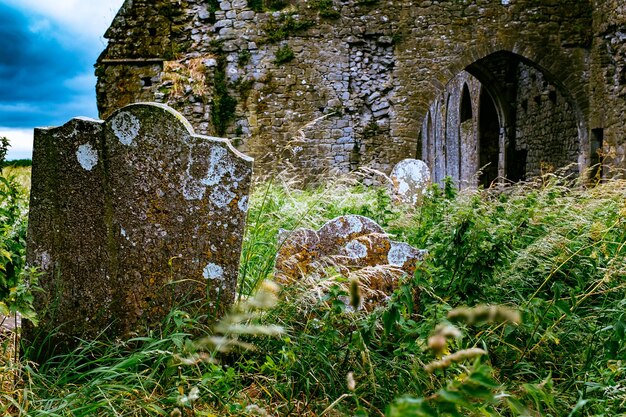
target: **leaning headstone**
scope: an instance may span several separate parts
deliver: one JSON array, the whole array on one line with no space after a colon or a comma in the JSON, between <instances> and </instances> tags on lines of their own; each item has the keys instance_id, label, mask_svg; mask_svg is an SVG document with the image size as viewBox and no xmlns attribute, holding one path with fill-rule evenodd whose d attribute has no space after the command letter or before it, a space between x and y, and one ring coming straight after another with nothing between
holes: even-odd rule
<instances>
[{"instance_id":1,"label":"leaning headstone","mask_svg":"<svg viewBox=\"0 0 626 417\"><path fill-rule=\"evenodd\" d=\"M308 274L314 273L323 274L323 269L331 264L341 270L356 270L367 267L388 266L403 274L412 275L415 271L418 261L422 261L427 251L416 249L405 243L391 241L379 224L366 217L357 215L348 215L338 217L327 222L317 231L306 229L297 229L287 236L282 243L276 257L275 268L276 281L285 284L291 283Z\"/></svg>"},{"instance_id":2,"label":"leaning headstone","mask_svg":"<svg viewBox=\"0 0 626 417\"><path fill-rule=\"evenodd\" d=\"M329 267L347 277L358 277L362 287L363 299L363 308L370 310L385 300L396 288L400 277L413 275L419 262L423 260L426 254L425 250L416 249L405 243L392 241L378 224L369 218L357 215L348 215L338 217L327 222L317 231L306 229L297 229L289 234L285 231L281 232L284 237L276 257L275 268L275 278L277 282L287 285L294 283L303 277L321 278ZM415 299L419 300L419 289L416 289Z\"/></svg>"},{"instance_id":3,"label":"leaning headstone","mask_svg":"<svg viewBox=\"0 0 626 417\"><path fill-rule=\"evenodd\" d=\"M426 188L430 183L430 171L428 167L423 161L414 159L406 159L399 162L393 169L390 175L392 186L392 192L396 199L402 202L415 205L421 198Z\"/></svg>"},{"instance_id":4,"label":"leaning headstone","mask_svg":"<svg viewBox=\"0 0 626 417\"><path fill-rule=\"evenodd\" d=\"M111 338L124 338L144 333L160 324L173 307L205 315L209 320L224 311L234 298L252 169L252 160L236 151L227 140L195 135L189 123L178 113L167 106L152 104L136 104L119 109L108 120L74 119L59 128L36 129L33 156L32 183L27 252L27 264L41 268L43 275L39 280L43 291L36 293L35 305L39 313L39 328L25 328L25 339L41 350L30 354L38 358L49 356L53 349L65 350L73 346L77 338L95 338L101 335Z\"/></svg>"}]
</instances>

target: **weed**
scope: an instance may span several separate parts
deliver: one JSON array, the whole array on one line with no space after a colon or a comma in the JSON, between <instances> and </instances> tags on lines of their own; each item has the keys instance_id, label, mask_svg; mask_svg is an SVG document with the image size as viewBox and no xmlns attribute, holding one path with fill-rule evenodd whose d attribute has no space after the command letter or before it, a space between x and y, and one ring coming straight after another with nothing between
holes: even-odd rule
<instances>
[{"instance_id":1,"label":"weed","mask_svg":"<svg viewBox=\"0 0 626 417\"><path fill-rule=\"evenodd\" d=\"M230 86L227 80L226 69L226 58L219 47L217 53L217 65L214 72L213 85L214 89L211 110L211 122L217 136L223 136L226 132L229 125L235 117L235 113L237 102L235 98L230 95L229 88Z\"/></svg>"},{"instance_id":2,"label":"weed","mask_svg":"<svg viewBox=\"0 0 626 417\"><path fill-rule=\"evenodd\" d=\"M292 61L295 57L293 50L292 50L287 43L276 50L274 63L277 65Z\"/></svg>"},{"instance_id":3,"label":"weed","mask_svg":"<svg viewBox=\"0 0 626 417\"><path fill-rule=\"evenodd\" d=\"M269 43L275 43L287 39L292 34L298 33L308 29L309 28L314 25L314 22L309 20L301 20L293 13L282 13L276 18L271 15L267 22L262 29L263 29L266 34L266 41Z\"/></svg>"},{"instance_id":4,"label":"weed","mask_svg":"<svg viewBox=\"0 0 626 417\"><path fill-rule=\"evenodd\" d=\"M239 67L245 67L249 62L251 58L251 53L248 49L244 49L239 52L238 56L238 60L237 60Z\"/></svg>"},{"instance_id":5,"label":"weed","mask_svg":"<svg viewBox=\"0 0 626 417\"><path fill-rule=\"evenodd\" d=\"M333 0L318 0L312 5L319 10L319 16L324 18L331 19L337 19L342 16L339 11L334 8Z\"/></svg>"}]
</instances>

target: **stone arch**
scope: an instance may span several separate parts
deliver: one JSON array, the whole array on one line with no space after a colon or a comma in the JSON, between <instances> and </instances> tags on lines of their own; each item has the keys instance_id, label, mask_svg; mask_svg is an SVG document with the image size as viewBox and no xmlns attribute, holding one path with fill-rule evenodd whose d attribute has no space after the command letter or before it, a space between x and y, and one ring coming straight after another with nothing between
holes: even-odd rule
<instances>
[{"instance_id":1,"label":"stone arch","mask_svg":"<svg viewBox=\"0 0 626 417\"><path fill-rule=\"evenodd\" d=\"M561 72L554 73L551 69L559 68L573 61L559 53L546 64L545 54L535 54L539 62L519 53L520 48L514 46L511 51L493 46L483 51L471 51L463 55L445 71L439 73L437 79L446 81L438 89L439 83L433 83L435 97L451 93L460 74L468 73L477 78L486 90L482 92L492 99L499 122L500 132L500 154L498 160L498 175L516 181L525 178L526 174L534 176L544 172L544 165L551 169L563 167L571 163L577 164L577 168L571 171L582 171L588 164L589 147L585 113L588 105L583 81L574 76L564 77ZM550 90L545 92L546 101L550 100L552 106L568 129L561 144L557 139L550 139L550 143L542 144L535 139L536 144L532 146L520 140L518 90L520 77L525 74L524 71L532 73L539 86ZM463 84L459 93L459 102L456 107L452 106L459 116L458 125L466 122L469 118L467 108L469 89ZM451 175L462 184L464 176L446 168L446 175ZM543 105L543 96L536 96L537 103ZM449 133L455 130L448 125L445 131ZM461 102L465 103L463 107L465 114L461 116ZM447 154L454 154L454 150L446 149ZM456 123L448 117L445 121ZM548 121L556 125L556 119ZM544 164L544 155L548 161ZM558 101L562 108L557 108ZM511 81L515 87L511 89ZM443 176L439 173L435 178ZM486 95L480 99L486 100ZM447 107L446 112L452 111ZM532 47L526 50L533 51Z\"/></svg>"}]
</instances>

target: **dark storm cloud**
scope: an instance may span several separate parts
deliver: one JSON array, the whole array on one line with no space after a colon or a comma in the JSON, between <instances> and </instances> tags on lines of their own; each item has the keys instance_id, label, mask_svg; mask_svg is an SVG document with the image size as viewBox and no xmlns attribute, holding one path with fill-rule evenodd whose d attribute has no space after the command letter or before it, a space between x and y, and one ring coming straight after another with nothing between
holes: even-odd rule
<instances>
[{"instance_id":1,"label":"dark storm cloud","mask_svg":"<svg viewBox=\"0 0 626 417\"><path fill-rule=\"evenodd\" d=\"M64 34L63 29L51 23L28 16L8 6L0 4L0 126L11 127L24 127L58 125L67 121L67 114L94 116L95 109L93 104L95 93L93 87L94 80L88 76L92 71L92 66L99 51L90 51L83 48L74 49L64 45L62 39L69 39L72 34Z\"/></svg>"}]
</instances>

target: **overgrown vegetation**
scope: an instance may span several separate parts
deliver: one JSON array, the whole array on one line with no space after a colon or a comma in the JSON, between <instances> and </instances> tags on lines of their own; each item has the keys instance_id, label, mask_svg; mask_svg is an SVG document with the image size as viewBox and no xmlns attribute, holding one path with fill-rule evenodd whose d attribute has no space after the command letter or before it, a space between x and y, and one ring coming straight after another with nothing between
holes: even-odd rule
<instances>
[{"instance_id":1,"label":"overgrown vegetation","mask_svg":"<svg viewBox=\"0 0 626 417\"><path fill-rule=\"evenodd\" d=\"M237 103L237 99L231 96L229 90L230 85L227 78L226 71L227 64L225 55L221 49L221 45L215 45L217 65L214 72L213 83L214 89L211 110L211 122L217 136L224 136L230 124L234 120Z\"/></svg>"},{"instance_id":2,"label":"overgrown vegetation","mask_svg":"<svg viewBox=\"0 0 626 417\"><path fill-rule=\"evenodd\" d=\"M331 19L336 19L340 17L341 13L335 8L332 0L318 0L312 4L319 10L319 16L324 18Z\"/></svg>"},{"instance_id":3,"label":"overgrown vegetation","mask_svg":"<svg viewBox=\"0 0 626 417\"><path fill-rule=\"evenodd\" d=\"M278 65L288 62L294 59L295 56L293 50L288 46L290 45L286 44L278 48L275 54L275 58L274 63Z\"/></svg>"},{"instance_id":4,"label":"overgrown vegetation","mask_svg":"<svg viewBox=\"0 0 626 417\"><path fill-rule=\"evenodd\" d=\"M300 19L299 16L293 13L281 13L278 17L270 16L267 22L262 28L266 35L266 39L267 43L276 43L286 39L291 35L301 32L313 26L315 22L305 19Z\"/></svg>"},{"instance_id":5,"label":"overgrown vegetation","mask_svg":"<svg viewBox=\"0 0 626 417\"><path fill-rule=\"evenodd\" d=\"M547 176L537 181L496 190L462 192L459 196L451 183L431 188L422 205L413 209L395 206L384 188L368 188L351 179L334 180L318 188L300 191L285 179L258 185L252 198L242 258L239 288L241 308L215 329L205 329L212 338L194 342L191 333L199 324L183 311L173 311L160 330L128 342L86 342L77 350L38 367L25 361L0 363L1 371L16 376L0 395L0 411L10 415L78 416L103 415L242 416L246 415L305 416L379 415L396 416L617 416L626 408L626 340L624 336L626 303L626 181L608 181L593 188L567 187L556 176ZM281 290L279 303L252 302L263 309L246 307L253 293L263 301L277 290L262 283L272 275L279 228L318 227L330 218L349 213L370 216L398 239L431 252L414 277L405 277L386 303L373 311L353 310L343 300L348 296L342 275L330 270L326 279L302 281ZM413 297L415 288L422 290L419 301ZM232 332L245 324L246 332Z\"/></svg>"}]
</instances>

